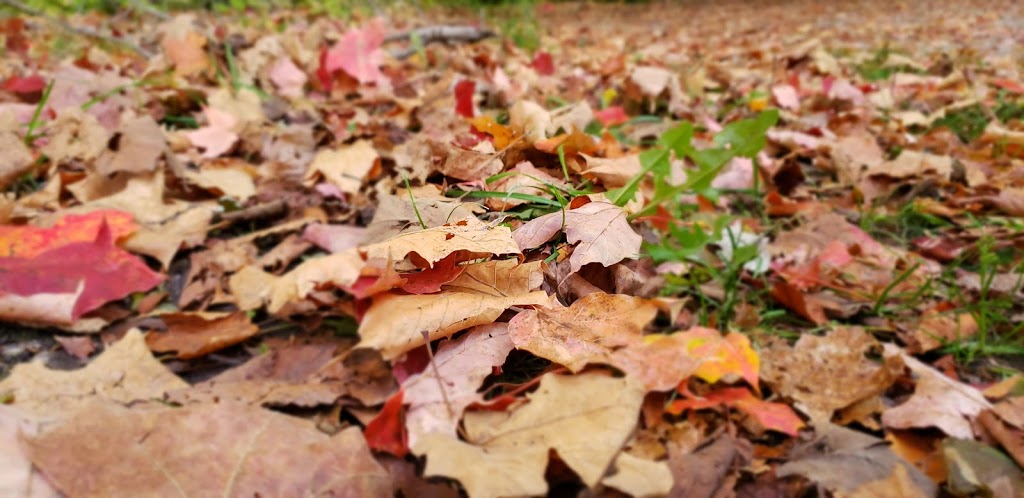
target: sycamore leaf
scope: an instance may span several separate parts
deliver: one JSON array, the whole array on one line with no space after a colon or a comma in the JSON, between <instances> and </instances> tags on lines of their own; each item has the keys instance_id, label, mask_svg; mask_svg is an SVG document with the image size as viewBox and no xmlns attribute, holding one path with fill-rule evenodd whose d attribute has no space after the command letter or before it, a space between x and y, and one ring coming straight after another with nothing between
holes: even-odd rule
<instances>
[{"instance_id":1,"label":"sycamore leaf","mask_svg":"<svg viewBox=\"0 0 1024 498\"><path fill-rule=\"evenodd\" d=\"M138 258L114 245L113 234L104 221L94 240L70 243L38 253L31 257L0 257L0 318L52 325L70 326L83 315L111 301L123 298L134 292L146 291L163 281L163 275L152 271Z\"/></svg>"},{"instance_id":2,"label":"sycamore leaf","mask_svg":"<svg viewBox=\"0 0 1024 498\"><path fill-rule=\"evenodd\" d=\"M89 399L101 399L124 404L155 398L161 398L168 392L189 387L189 384L177 377L153 356L138 329L132 329L119 341L112 345L83 368L72 371L53 370L46 368L42 362L23 363L15 366L8 377L0 382L0 392L12 396L14 406L29 416L44 418L68 416Z\"/></svg>"},{"instance_id":3,"label":"sycamore leaf","mask_svg":"<svg viewBox=\"0 0 1024 498\"><path fill-rule=\"evenodd\" d=\"M349 30L342 37L325 55L322 62L323 67L329 74L340 69L355 78L361 83L378 83L386 80L386 76L380 72L379 66L383 64L384 53L381 47L385 37L385 29L383 21L379 19L375 19L362 28Z\"/></svg>"},{"instance_id":4,"label":"sycamore leaf","mask_svg":"<svg viewBox=\"0 0 1024 498\"><path fill-rule=\"evenodd\" d=\"M535 248L548 241L564 227L568 242L576 245L569 260L572 273L578 272L584 265L597 262L606 267L639 254L642 238L632 228L626 218L625 212L620 208L607 202L590 202L576 209L548 214L527 222L512 235L522 250Z\"/></svg>"},{"instance_id":5,"label":"sycamore leaf","mask_svg":"<svg viewBox=\"0 0 1024 498\"><path fill-rule=\"evenodd\" d=\"M232 114L213 107L204 107L203 111L207 119L207 125L196 130L185 133L192 144L203 149L203 157L214 158L227 152L239 138L233 129L237 123L237 119Z\"/></svg>"},{"instance_id":6,"label":"sycamore leaf","mask_svg":"<svg viewBox=\"0 0 1024 498\"><path fill-rule=\"evenodd\" d=\"M457 340L442 343L432 360L437 370L429 366L422 372L408 377L402 384L405 403L409 405L406 417L410 445L415 445L424 434L439 433L455 437L457 427L467 406L484 398L477 392L486 377L492 373L494 367L502 366L513 345L509 337L508 324L496 323L475 327Z\"/></svg>"},{"instance_id":7,"label":"sycamore leaf","mask_svg":"<svg viewBox=\"0 0 1024 498\"><path fill-rule=\"evenodd\" d=\"M164 352L175 351L179 359L188 359L200 357L241 342L257 334L259 329L244 312L227 313L195 312L183 312L159 316L168 329L163 332L152 332L147 337L147 343L154 352Z\"/></svg>"},{"instance_id":8,"label":"sycamore leaf","mask_svg":"<svg viewBox=\"0 0 1024 498\"><path fill-rule=\"evenodd\" d=\"M589 363L610 363L615 349L640 342L644 327L657 315L657 306L644 299L625 295L592 293L576 301L568 308L544 308L519 312L509 323L509 334L512 342L518 349L522 349L565 366L575 373L580 371Z\"/></svg>"},{"instance_id":9,"label":"sycamore leaf","mask_svg":"<svg viewBox=\"0 0 1024 498\"><path fill-rule=\"evenodd\" d=\"M327 435L305 420L251 406L228 402L181 408L153 407L128 409L101 402L93 402L52 430L26 440L29 456L55 486L68 496L93 497L116 496L262 496L334 496L351 497L391 495L391 484L389 475L374 459L357 428L350 428L332 436Z\"/></svg>"},{"instance_id":10,"label":"sycamore leaf","mask_svg":"<svg viewBox=\"0 0 1024 498\"><path fill-rule=\"evenodd\" d=\"M459 480L472 498L545 494L548 490L544 475L551 449L555 450L562 461L578 474L585 485L595 486L634 429L643 396L643 389L628 378L615 378L599 373L571 376L543 375L538 390L528 396L530 401L511 412L471 412L465 415L466 442L438 433L426 434L413 448L414 454L427 456L425 476L444 476Z\"/></svg>"}]
</instances>

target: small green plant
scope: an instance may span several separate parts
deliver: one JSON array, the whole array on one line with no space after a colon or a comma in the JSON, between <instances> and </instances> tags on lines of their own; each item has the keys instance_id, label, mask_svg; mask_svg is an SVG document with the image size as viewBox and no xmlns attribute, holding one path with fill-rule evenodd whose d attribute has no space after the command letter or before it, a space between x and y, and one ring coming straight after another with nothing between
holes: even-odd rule
<instances>
[{"instance_id":1,"label":"small green plant","mask_svg":"<svg viewBox=\"0 0 1024 498\"><path fill-rule=\"evenodd\" d=\"M990 120L989 116L982 107L982 104L976 104L948 112L945 116L937 120L933 123L932 128L944 127L954 132L961 141L966 144L972 142L982 135Z\"/></svg>"}]
</instances>

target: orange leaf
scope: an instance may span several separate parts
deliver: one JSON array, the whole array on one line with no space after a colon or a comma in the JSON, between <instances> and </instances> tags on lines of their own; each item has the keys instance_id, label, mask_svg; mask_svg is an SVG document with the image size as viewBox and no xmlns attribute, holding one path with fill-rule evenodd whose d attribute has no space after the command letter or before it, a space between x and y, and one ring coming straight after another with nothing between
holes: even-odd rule
<instances>
[{"instance_id":1,"label":"orange leaf","mask_svg":"<svg viewBox=\"0 0 1024 498\"><path fill-rule=\"evenodd\" d=\"M698 410L723 405L736 409L751 417L767 430L772 430L792 436L798 435L798 430L804 426L803 422L789 406L784 404L764 401L758 398L746 388L724 388L710 393L703 397L695 397L673 401L666 412L677 415L687 410Z\"/></svg>"},{"instance_id":2,"label":"orange leaf","mask_svg":"<svg viewBox=\"0 0 1024 498\"><path fill-rule=\"evenodd\" d=\"M409 452L408 437L405 427L404 419L403 400L404 392L400 390L386 401L380 413L366 425L364 433L368 446L372 449L389 453L399 457L405 457Z\"/></svg>"},{"instance_id":3,"label":"orange leaf","mask_svg":"<svg viewBox=\"0 0 1024 498\"><path fill-rule=\"evenodd\" d=\"M50 229L33 226L22 226L4 225L0 226L0 257L9 257L32 258L46 251L77 242L90 242L95 240L105 220L115 241L133 232L138 228L131 214L125 212L110 210L101 210L82 215L68 215L61 218Z\"/></svg>"},{"instance_id":4,"label":"orange leaf","mask_svg":"<svg viewBox=\"0 0 1024 498\"><path fill-rule=\"evenodd\" d=\"M748 382L750 386L757 390L759 385L758 373L760 360L757 354L753 349L748 338L742 334L731 332L724 337L716 330L702 327L695 327L687 331L679 333L687 339L687 347L692 357L701 361L701 365L693 375L709 383L714 383L729 375L739 376Z\"/></svg>"},{"instance_id":5,"label":"orange leaf","mask_svg":"<svg viewBox=\"0 0 1024 498\"><path fill-rule=\"evenodd\" d=\"M470 122L476 131L488 134L493 138L493 144L496 149L500 150L506 148L515 136L511 129L497 122L492 117L480 115L470 120Z\"/></svg>"}]
</instances>

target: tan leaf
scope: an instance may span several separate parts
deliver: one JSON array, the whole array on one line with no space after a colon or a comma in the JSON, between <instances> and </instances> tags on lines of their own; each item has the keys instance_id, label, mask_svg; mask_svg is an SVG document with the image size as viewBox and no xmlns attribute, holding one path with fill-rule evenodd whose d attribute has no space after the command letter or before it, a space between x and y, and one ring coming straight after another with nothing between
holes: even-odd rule
<instances>
[{"instance_id":1,"label":"tan leaf","mask_svg":"<svg viewBox=\"0 0 1024 498\"><path fill-rule=\"evenodd\" d=\"M894 345L886 344L887 354L899 354L903 361L917 377L917 383L914 394L911 398L902 404L887 410L882 414L882 422L886 427L899 428L915 428L934 427L955 438L973 440L974 432L968 419L975 418L981 411L993 408L979 390L951 379L902 351Z\"/></svg>"},{"instance_id":2,"label":"tan leaf","mask_svg":"<svg viewBox=\"0 0 1024 498\"><path fill-rule=\"evenodd\" d=\"M583 297L567 308L536 309L519 312L509 323L509 332L512 342L518 349L522 349L565 366L575 373L580 371L589 363L610 363L615 349L640 342L644 327L656 316L658 307L646 300L630 296L594 293Z\"/></svg>"},{"instance_id":3,"label":"tan leaf","mask_svg":"<svg viewBox=\"0 0 1024 498\"><path fill-rule=\"evenodd\" d=\"M389 262L399 262L414 254L421 259L412 261L429 267L456 251L465 251L465 256L459 260L467 260L485 256L496 255L519 254L519 249L512 237L510 229L503 226L486 224L472 216L458 221L434 228L401 234L385 241L359 248L368 261Z\"/></svg>"},{"instance_id":4,"label":"tan leaf","mask_svg":"<svg viewBox=\"0 0 1024 498\"><path fill-rule=\"evenodd\" d=\"M307 260L294 269L277 279L270 290L270 299L267 309L274 314L290 301L304 298L315 289L321 286L345 287L354 284L358 279L365 263L355 248L345 251Z\"/></svg>"},{"instance_id":5,"label":"tan leaf","mask_svg":"<svg viewBox=\"0 0 1024 498\"><path fill-rule=\"evenodd\" d=\"M4 131L0 133L0 148L6 152L0 158L0 189L4 189L11 183L19 178L22 174L30 169L33 164L33 158L31 153L25 144L23 138L12 132Z\"/></svg>"},{"instance_id":6,"label":"tan leaf","mask_svg":"<svg viewBox=\"0 0 1024 498\"><path fill-rule=\"evenodd\" d=\"M338 345L330 342L317 344L290 344L254 358L245 363L189 388L168 393L168 400L182 404L213 403L232 401L255 405L312 407L331 404L345 396L355 398L368 407L382 403L394 392L396 386L390 368L377 352L365 349L350 351L340 362L335 355Z\"/></svg>"},{"instance_id":7,"label":"tan leaf","mask_svg":"<svg viewBox=\"0 0 1024 498\"><path fill-rule=\"evenodd\" d=\"M109 138L107 130L97 121L95 117L76 108L62 111L56 119L47 126L47 136L48 140L45 145L41 147L41 151L55 163L62 163L70 160L93 161L106 149Z\"/></svg>"},{"instance_id":8,"label":"tan leaf","mask_svg":"<svg viewBox=\"0 0 1024 498\"><path fill-rule=\"evenodd\" d=\"M683 334L673 334L669 335L649 336L656 339L637 344L633 344L613 352L610 363L627 374L637 379L650 391L669 391L676 388L679 382L693 374L701 367L703 359L694 358L690 350L690 340Z\"/></svg>"},{"instance_id":9,"label":"tan leaf","mask_svg":"<svg viewBox=\"0 0 1024 498\"><path fill-rule=\"evenodd\" d=\"M30 458L64 494L77 497L144 496L305 496L374 497L391 496L390 476L373 458L359 430L352 427L333 436L326 436L307 421L267 410L229 402L182 408L127 409L95 401L56 428L26 441Z\"/></svg>"},{"instance_id":10,"label":"tan leaf","mask_svg":"<svg viewBox=\"0 0 1024 498\"><path fill-rule=\"evenodd\" d=\"M146 173L151 172L156 168L158 160L167 149L167 141L163 131L151 116L147 115L123 121L116 135L116 147L109 147L100 155L95 164L95 170L102 175L109 175L121 171L133 173Z\"/></svg>"},{"instance_id":11,"label":"tan leaf","mask_svg":"<svg viewBox=\"0 0 1024 498\"><path fill-rule=\"evenodd\" d=\"M247 265L229 277L228 286L239 310L247 311L260 308L270 300L271 293L278 277L266 272L254 265Z\"/></svg>"},{"instance_id":12,"label":"tan leaf","mask_svg":"<svg viewBox=\"0 0 1024 498\"><path fill-rule=\"evenodd\" d=\"M592 157L585 154L580 154L587 160L587 168L582 174L597 178L606 189L618 188L623 186L642 170L638 154L627 155L616 158L604 158Z\"/></svg>"},{"instance_id":13,"label":"tan leaf","mask_svg":"<svg viewBox=\"0 0 1024 498\"><path fill-rule=\"evenodd\" d=\"M62 496L32 464L25 452L20 438L24 435L34 435L38 430L40 424L29 419L13 406L0 406L0 496L26 498L57 498Z\"/></svg>"},{"instance_id":14,"label":"tan leaf","mask_svg":"<svg viewBox=\"0 0 1024 498\"><path fill-rule=\"evenodd\" d=\"M185 170L182 176L190 183L207 190L217 196L229 196L243 203L256 194L256 188L254 180L254 170L244 161L225 159L204 162L198 170Z\"/></svg>"},{"instance_id":15,"label":"tan leaf","mask_svg":"<svg viewBox=\"0 0 1024 498\"><path fill-rule=\"evenodd\" d=\"M246 340L259 332L258 327L252 323L246 313L240 311L231 313L195 312L183 312L161 315L160 318L168 328L165 332L150 332L145 339L148 345L154 352L166 352L175 351L179 359L190 359L200 357Z\"/></svg>"},{"instance_id":16,"label":"tan leaf","mask_svg":"<svg viewBox=\"0 0 1024 498\"><path fill-rule=\"evenodd\" d=\"M798 402L800 408L814 417L830 418L835 411L849 406L860 401L883 394L902 373L902 363L896 355L888 354L880 365L869 356L879 353L881 346L873 337L857 327L843 327L833 330L823 337L804 335L791 347L781 343L776 343L761 350L760 354L762 363L761 372L762 380L775 391Z\"/></svg>"},{"instance_id":17,"label":"tan leaf","mask_svg":"<svg viewBox=\"0 0 1024 498\"><path fill-rule=\"evenodd\" d=\"M318 152L307 170L305 178L306 184L312 186L319 176L336 187L343 193L354 194L360 190L375 168L379 167L380 157L376 150L368 140L360 140L333 150L325 149Z\"/></svg>"},{"instance_id":18,"label":"tan leaf","mask_svg":"<svg viewBox=\"0 0 1024 498\"><path fill-rule=\"evenodd\" d=\"M383 196L380 200L372 221L367 228L364 243L382 242L402 233L421 231L420 218L427 227L437 227L455 220L459 220L474 216L486 209L477 203L465 202L443 197L434 185L426 185L422 187L412 189L412 195L415 200L415 209L408 190L404 190L393 196Z\"/></svg>"},{"instance_id":19,"label":"tan leaf","mask_svg":"<svg viewBox=\"0 0 1024 498\"><path fill-rule=\"evenodd\" d=\"M925 313L921 321L913 331L913 338L916 342L915 347L911 352L917 353L930 351L949 343L967 339L975 335L978 331L978 325L970 313L964 313L953 315L937 313Z\"/></svg>"},{"instance_id":20,"label":"tan leaf","mask_svg":"<svg viewBox=\"0 0 1024 498\"><path fill-rule=\"evenodd\" d=\"M622 453L616 458L614 474L602 480L602 484L611 487L635 497L658 497L667 495L673 486L673 480L671 471L667 462L663 461L658 462L637 457L627 453Z\"/></svg>"},{"instance_id":21,"label":"tan leaf","mask_svg":"<svg viewBox=\"0 0 1024 498\"><path fill-rule=\"evenodd\" d=\"M542 262L538 261L520 264L514 259L507 260L494 260L466 266L464 272L451 282L442 286L445 291L469 292L499 297L515 296L529 293L539 288L543 282Z\"/></svg>"},{"instance_id":22,"label":"tan leaf","mask_svg":"<svg viewBox=\"0 0 1024 498\"><path fill-rule=\"evenodd\" d=\"M386 359L392 359L425 343L423 332L427 332L431 341L452 335L456 332L478 325L488 324L497 319L508 307L516 305L545 305L548 301L547 293L538 291L512 296L496 296L474 293L445 291L438 294L416 295L399 295L387 293L375 295L372 304L366 312L360 325L359 332L362 339L358 346L379 349Z\"/></svg>"},{"instance_id":23,"label":"tan leaf","mask_svg":"<svg viewBox=\"0 0 1024 498\"><path fill-rule=\"evenodd\" d=\"M206 37L192 30L187 30L176 36L171 35L165 36L161 43L164 52L168 59L174 64L176 77L188 77L205 71L209 66L209 60L205 48L207 42Z\"/></svg>"},{"instance_id":24,"label":"tan leaf","mask_svg":"<svg viewBox=\"0 0 1024 498\"><path fill-rule=\"evenodd\" d=\"M425 475L450 477L459 480L472 498L518 495L540 495L548 491L544 476L550 450L554 449L565 463L576 472L587 487L596 485L633 431L643 396L643 388L627 378L614 378L595 373L572 376L544 375L537 391L529 395L530 402L509 413L473 412L466 414L464 421L467 435L467 442L438 434L427 434L412 448L415 454L427 456Z\"/></svg>"},{"instance_id":25,"label":"tan leaf","mask_svg":"<svg viewBox=\"0 0 1024 498\"><path fill-rule=\"evenodd\" d=\"M37 417L66 417L88 400L98 398L124 404L137 401L163 397L166 392L187 387L187 383L176 376L154 358L146 344L143 335L136 329L132 329L119 341L111 346L82 369L71 371L61 371L48 369L40 362L27 363L16 365L7 378L0 382L0 392L13 396L14 406L26 414Z\"/></svg>"},{"instance_id":26,"label":"tan leaf","mask_svg":"<svg viewBox=\"0 0 1024 498\"><path fill-rule=\"evenodd\" d=\"M239 122L237 118L225 111L212 106L208 106L203 109L208 124L193 131L186 132L185 135L193 145L203 149L202 156L206 158L215 158L229 151L237 141L239 137L235 130Z\"/></svg>"},{"instance_id":27,"label":"tan leaf","mask_svg":"<svg viewBox=\"0 0 1024 498\"><path fill-rule=\"evenodd\" d=\"M491 374L494 366L501 366L513 346L508 335L508 325L504 323L495 323L476 327L457 340L443 343L434 355L433 362L436 367L429 367L421 373L409 377L402 385L404 393L403 402L409 405L406 415L406 427L408 431L410 445L414 445L424 434L439 433L455 438L457 427L467 406L484 398L477 392L485 378Z\"/></svg>"},{"instance_id":28,"label":"tan leaf","mask_svg":"<svg viewBox=\"0 0 1024 498\"><path fill-rule=\"evenodd\" d=\"M435 152L444 156L444 161L437 167L437 171L446 176L460 180L467 181L482 180L502 171L504 165L499 156L495 154L494 147L488 141L481 142L482 149L468 150L448 144L437 144L433 146Z\"/></svg>"}]
</instances>

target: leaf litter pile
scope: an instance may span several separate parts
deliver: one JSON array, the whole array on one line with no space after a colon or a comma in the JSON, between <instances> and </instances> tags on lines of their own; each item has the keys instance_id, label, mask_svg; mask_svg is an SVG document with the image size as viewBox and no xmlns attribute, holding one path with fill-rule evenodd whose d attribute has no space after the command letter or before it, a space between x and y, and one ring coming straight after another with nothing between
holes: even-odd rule
<instances>
[{"instance_id":1,"label":"leaf litter pile","mask_svg":"<svg viewBox=\"0 0 1024 498\"><path fill-rule=\"evenodd\" d=\"M68 21L90 37L37 15L3 20L0 186L0 496L460 496L899 497L1024 495L1024 340L1024 120L1024 12L1018 2L977 2L809 2L608 5L538 4L482 16L402 5L343 20L298 10L282 12L80 15Z\"/></svg>"}]
</instances>

